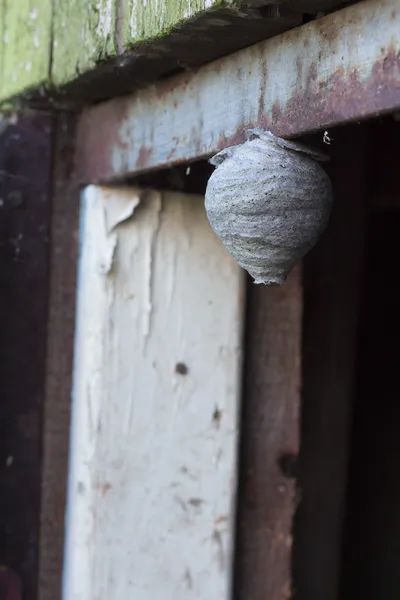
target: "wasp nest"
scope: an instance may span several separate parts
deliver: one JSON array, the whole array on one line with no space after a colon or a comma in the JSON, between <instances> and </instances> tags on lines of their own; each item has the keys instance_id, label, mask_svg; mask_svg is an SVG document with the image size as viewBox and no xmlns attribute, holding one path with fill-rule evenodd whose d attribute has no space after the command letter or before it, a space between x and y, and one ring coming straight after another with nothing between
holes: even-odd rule
<instances>
[{"instance_id":1,"label":"wasp nest","mask_svg":"<svg viewBox=\"0 0 400 600\"><path fill-rule=\"evenodd\" d=\"M230 253L245 270L255 279L255 283L274 284L283 284L294 265L314 246L328 222L332 204L332 187L327 174L317 161L324 160L324 156L298 143L282 139L261 130L249 130L247 141L243 144L225 149L209 160L216 168L207 185L205 204L208 218L212 227Z\"/></svg>"}]
</instances>

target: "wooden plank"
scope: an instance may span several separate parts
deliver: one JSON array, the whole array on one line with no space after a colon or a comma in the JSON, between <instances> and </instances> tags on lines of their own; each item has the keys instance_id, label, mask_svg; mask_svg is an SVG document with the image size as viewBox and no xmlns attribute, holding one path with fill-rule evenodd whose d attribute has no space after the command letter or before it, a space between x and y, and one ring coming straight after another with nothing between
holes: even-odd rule
<instances>
[{"instance_id":1,"label":"wooden plank","mask_svg":"<svg viewBox=\"0 0 400 600\"><path fill-rule=\"evenodd\" d=\"M92 103L131 93L135 90L146 87L160 79L179 72L187 71L302 24L302 15L295 11L272 5L262 8L262 17L259 10L244 6L239 10L236 4L215 3L205 2L202 10L203 0L195 2L169 0L168 2L132 2L120 0L116 22L116 54L103 61L96 55L91 57L86 65L82 60L86 53L77 51L79 62L79 73L68 79L62 71L54 71L54 81L63 85L62 93L57 99L62 103ZM33 100L43 104L43 98L38 97ZM74 53L69 58L61 57L64 61L69 62Z\"/></svg>"},{"instance_id":2,"label":"wooden plank","mask_svg":"<svg viewBox=\"0 0 400 600\"><path fill-rule=\"evenodd\" d=\"M84 2L80 0L4 0L0 5L1 24L6 24L7 35L0 37L0 56L4 50L6 57L6 72L0 71L0 100L7 100L12 96L23 93L27 102L54 104L55 96L61 104L104 99L114 95L130 93L132 89L163 76L210 61L297 26L303 22L303 13L311 15L341 7L353 0L286 0L278 6L267 0L176 0L88 0Z\"/></svg>"},{"instance_id":3,"label":"wooden plank","mask_svg":"<svg viewBox=\"0 0 400 600\"><path fill-rule=\"evenodd\" d=\"M2 59L0 77L0 99L5 99L33 86L38 87L48 83L50 76L50 68L51 56L53 3L48 0L3 0L1 10L3 35L0 41Z\"/></svg>"},{"instance_id":4,"label":"wooden plank","mask_svg":"<svg viewBox=\"0 0 400 600\"><path fill-rule=\"evenodd\" d=\"M50 280L47 341L46 384L43 406L41 512L38 600L56 600L60 599L64 548L64 531L67 479L69 454L70 414L70 401L72 380L73 347L75 327L76 270L77 264L78 236L79 191L71 185L71 177L74 123L72 117L58 117L56 136L55 165L50 238Z\"/></svg>"},{"instance_id":5,"label":"wooden plank","mask_svg":"<svg viewBox=\"0 0 400 600\"><path fill-rule=\"evenodd\" d=\"M296 268L284 286L271 288L251 285L248 296L246 353L242 418L242 433L236 566L236 600L288 600L291 596L291 562L293 517L297 506L296 485L291 472L299 450L300 395L302 294L300 268Z\"/></svg>"},{"instance_id":6,"label":"wooden plank","mask_svg":"<svg viewBox=\"0 0 400 600\"><path fill-rule=\"evenodd\" d=\"M301 16L293 11L285 9L278 10L267 7L262 18L258 10L248 9L245 2L239 11L237 6L215 0L151 0L105 0L82 3L78 0L55 0L54 37L54 58L52 66L52 81L57 86L64 86L70 98L100 99L112 95L130 92L135 88L170 73L204 63L300 24Z\"/></svg>"},{"instance_id":7,"label":"wooden plank","mask_svg":"<svg viewBox=\"0 0 400 600\"><path fill-rule=\"evenodd\" d=\"M348 455L354 383L358 310L361 290L364 242L365 205L368 185L366 155L368 149L365 128L355 127L335 131L331 148L331 160L328 167L334 190L334 205L330 225L316 247L305 260L304 273L305 299L303 353L303 383L302 442L298 478L301 497L295 527L294 572L298 600L337 600L339 587L343 524L348 466Z\"/></svg>"},{"instance_id":8,"label":"wooden plank","mask_svg":"<svg viewBox=\"0 0 400 600\"><path fill-rule=\"evenodd\" d=\"M91 0L83 2L79 0L54 0L54 43L52 69L52 82L57 86L77 78L82 73L93 68L109 56L115 54L115 20L117 13L117 0Z\"/></svg>"},{"instance_id":9,"label":"wooden plank","mask_svg":"<svg viewBox=\"0 0 400 600\"><path fill-rule=\"evenodd\" d=\"M400 19L399 0L367 0L221 59L191 72L161 81L133 95L99 104L84 111L78 125L76 167L78 180L85 183L103 182L206 157L230 145L243 142L248 129L256 127L267 129L282 137L296 136L314 130L400 108L400 74L397 57L400 52Z\"/></svg>"},{"instance_id":10,"label":"wooden plank","mask_svg":"<svg viewBox=\"0 0 400 600\"><path fill-rule=\"evenodd\" d=\"M19 116L16 123L7 127L0 137L0 391L0 564L12 568L22 580L24 600L36 600L39 525L41 457L41 425L46 339L48 278L48 244L51 198L52 156L52 132L53 122L51 116L43 115Z\"/></svg>"},{"instance_id":11,"label":"wooden plank","mask_svg":"<svg viewBox=\"0 0 400 600\"><path fill-rule=\"evenodd\" d=\"M236 461L243 298L242 271L227 253L207 222L202 197L173 193L149 192L145 194L133 188L99 188L91 186L84 192L81 223L81 249L78 288L70 472L63 600L93 600L100 598L154 600L207 599L213 596L227 600L230 596L231 563L236 487Z\"/></svg>"}]
</instances>

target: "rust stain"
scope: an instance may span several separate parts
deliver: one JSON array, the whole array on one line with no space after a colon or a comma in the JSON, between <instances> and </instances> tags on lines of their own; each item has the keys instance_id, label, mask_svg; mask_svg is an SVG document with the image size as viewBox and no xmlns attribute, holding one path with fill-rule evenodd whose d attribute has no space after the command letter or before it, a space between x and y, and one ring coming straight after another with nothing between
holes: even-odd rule
<instances>
[{"instance_id":1,"label":"rust stain","mask_svg":"<svg viewBox=\"0 0 400 600\"><path fill-rule=\"evenodd\" d=\"M124 98L119 98L110 103L101 104L95 107L86 110L79 121L76 132L76 152L74 158L73 174L75 181L95 183L109 180L109 174L112 169L112 149L116 147L128 151L130 147L128 143L122 140L120 134L120 124L128 121L129 111L129 101ZM86 176L90 172L90 179Z\"/></svg>"},{"instance_id":2,"label":"rust stain","mask_svg":"<svg viewBox=\"0 0 400 600\"><path fill-rule=\"evenodd\" d=\"M354 119L360 119L375 112L379 113L383 106L391 106L399 103L400 52L396 52L393 47L388 47L374 65L369 78L362 80L357 69L353 69L347 72L341 65L326 81L316 82L317 70L313 63L306 77L307 87L296 89L283 108L276 102L272 107L271 129L278 135L285 137L319 129L328 121L333 124Z\"/></svg>"},{"instance_id":3,"label":"rust stain","mask_svg":"<svg viewBox=\"0 0 400 600\"><path fill-rule=\"evenodd\" d=\"M227 137L225 134L221 133L218 139L217 148L218 150L222 150L228 146L231 146L243 143L246 140L247 130L252 127L250 123L245 123L233 134Z\"/></svg>"},{"instance_id":4,"label":"rust stain","mask_svg":"<svg viewBox=\"0 0 400 600\"><path fill-rule=\"evenodd\" d=\"M98 490L99 490L102 495L105 496L112 487L112 485L108 482L99 482L101 483L96 483L94 487Z\"/></svg>"},{"instance_id":5,"label":"rust stain","mask_svg":"<svg viewBox=\"0 0 400 600\"><path fill-rule=\"evenodd\" d=\"M318 78L318 69L316 64L314 63L312 63L307 75L307 83L308 85L312 85Z\"/></svg>"},{"instance_id":6,"label":"rust stain","mask_svg":"<svg viewBox=\"0 0 400 600\"><path fill-rule=\"evenodd\" d=\"M176 136L174 136L174 138L175 146L172 146L172 147L166 158L167 159L167 163L172 160L173 157L176 152L176 147L178 143L176 139Z\"/></svg>"},{"instance_id":7,"label":"rust stain","mask_svg":"<svg viewBox=\"0 0 400 600\"><path fill-rule=\"evenodd\" d=\"M339 24L334 20L330 20L326 22L323 20L321 20L316 23L317 26L316 29L323 39L325 43L332 45L335 43L339 35L341 34L342 25L341 21Z\"/></svg>"},{"instance_id":8,"label":"rust stain","mask_svg":"<svg viewBox=\"0 0 400 600\"><path fill-rule=\"evenodd\" d=\"M147 167L149 163L151 157L153 153L153 149L150 147L144 145L140 148L139 152L138 157L135 164L138 169L143 169Z\"/></svg>"},{"instance_id":9,"label":"rust stain","mask_svg":"<svg viewBox=\"0 0 400 600\"><path fill-rule=\"evenodd\" d=\"M258 120L260 121L264 118L265 110L265 93L268 80L268 71L265 59L262 63L261 76L261 85L259 98L258 109Z\"/></svg>"},{"instance_id":10,"label":"rust stain","mask_svg":"<svg viewBox=\"0 0 400 600\"><path fill-rule=\"evenodd\" d=\"M228 517L225 515L221 515L217 517L214 522L215 522L216 525L223 523L228 521Z\"/></svg>"}]
</instances>

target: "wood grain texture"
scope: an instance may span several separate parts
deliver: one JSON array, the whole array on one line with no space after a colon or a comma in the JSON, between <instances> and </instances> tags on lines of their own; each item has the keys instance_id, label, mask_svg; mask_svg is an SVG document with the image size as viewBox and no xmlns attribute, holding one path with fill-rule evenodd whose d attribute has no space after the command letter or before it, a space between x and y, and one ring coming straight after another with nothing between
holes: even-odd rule
<instances>
[{"instance_id":1,"label":"wood grain texture","mask_svg":"<svg viewBox=\"0 0 400 600\"><path fill-rule=\"evenodd\" d=\"M295 480L291 477L289 463L295 463L299 448L300 389L302 296L300 267L296 267L283 287L250 286L248 297L246 351L242 420L242 432L236 563L236 582L235 599L240 600L288 600L291 596L291 573L292 523L297 504Z\"/></svg>"},{"instance_id":2,"label":"wood grain texture","mask_svg":"<svg viewBox=\"0 0 400 600\"><path fill-rule=\"evenodd\" d=\"M72 380L73 349L75 322L76 277L78 242L79 190L70 186L74 121L69 117L59 117L57 124L52 212L50 234L50 280L47 343L46 382L43 411L42 448L41 520L40 543L38 600L59 600L61 593L64 541L64 533L70 426L70 400Z\"/></svg>"},{"instance_id":3,"label":"wood grain texture","mask_svg":"<svg viewBox=\"0 0 400 600\"><path fill-rule=\"evenodd\" d=\"M48 280L48 242L51 208L52 164L52 117L48 115L32 115L28 117L21 117L0 136L0 378L1 399L0 404L0 564L12 568L22 580L24 600L36 600L39 529L41 455L41 422L44 391Z\"/></svg>"},{"instance_id":4,"label":"wood grain texture","mask_svg":"<svg viewBox=\"0 0 400 600\"><path fill-rule=\"evenodd\" d=\"M239 11L237 5L222 4L217 0L164 0L160 2L152 0L103 0L100 11L92 9L90 4L77 1L55 0L62 7L55 14L55 37L57 44L54 50L54 62L52 72L53 83L63 88L60 102L100 101L115 96L129 93L176 72L185 71L302 24L302 15L291 10L273 6L264 7L262 12L243 5ZM71 41L75 42L67 53L65 48ZM40 103L44 98L36 98Z\"/></svg>"},{"instance_id":5,"label":"wood grain texture","mask_svg":"<svg viewBox=\"0 0 400 600\"><path fill-rule=\"evenodd\" d=\"M324 11L331 11L353 2L342 0L287 0L275 4L267 0L230 0L226 1L214 0L53 0L4 0L0 5L0 30L3 24L5 33L0 39L0 99L4 100L23 93L25 102L53 106L55 97L61 104L99 100L126 93L160 77L210 61L302 24L304 12L310 17Z\"/></svg>"},{"instance_id":6,"label":"wood grain texture","mask_svg":"<svg viewBox=\"0 0 400 600\"><path fill-rule=\"evenodd\" d=\"M100 598L153 600L206 599L214 597L226 600L230 597L233 534L236 488L236 466L243 296L242 271L225 250L206 220L203 197L175 193L141 192L132 188L86 188L82 202L80 266L79 270L70 472L63 600L94 600Z\"/></svg>"},{"instance_id":7,"label":"wood grain texture","mask_svg":"<svg viewBox=\"0 0 400 600\"><path fill-rule=\"evenodd\" d=\"M15 2L11 0L3 0L1 4L0 13L1 22L0 27L2 34L0 41L0 99L5 99L32 87L39 87L48 83L50 78L50 59L52 40L52 21L53 11L52 2L48 0L19 0Z\"/></svg>"},{"instance_id":8,"label":"wood grain texture","mask_svg":"<svg viewBox=\"0 0 400 600\"><path fill-rule=\"evenodd\" d=\"M367 0L338 12L316 20L189 72L165 79L130 96L114 99L85 109L80 116L77 137L76 176L81 183L102 183L197 160L244 141L248 129L259 128L271 131L279 137L288 138L394 110L399 107L399 74L397 62L393 57L400 53L400 13L397 0Z\"/></svg>"},{"instance_id":9,"label":"wood grain texture","mask_svg":"<svg viewBox=\"0 0 400 600\"><path fill-rule=\"evenodd\" d=\"M301 495L295 529L294 570L298 600L337 600L339 582L345 497L347 481L349 436L350 432L355 364L357 324L364 245L364 206L367 186L366 155L368 145L363 128L355 126L334 132L329 172L334 188L334 206L330 225L314 250L309 254L304 266L305 300L303 352L303 387L302 444L299 468L299 484Z\"/></svg>"},{"instance_id":10,"label":"wood grain texture","mask_svg":"<svg viewBox=\"0 0 400 600\"><path fill-rule=\"evenodd\" d=\"M87 0L83 2L79 0L54 0L54 9L53 28L54 42L52 68L52 82L57 86L77 78L80 74L93 68L104 59L116 53L114 36L115 28L115 19L117 12L117 0Z\"/></svg>"}]
</instances>

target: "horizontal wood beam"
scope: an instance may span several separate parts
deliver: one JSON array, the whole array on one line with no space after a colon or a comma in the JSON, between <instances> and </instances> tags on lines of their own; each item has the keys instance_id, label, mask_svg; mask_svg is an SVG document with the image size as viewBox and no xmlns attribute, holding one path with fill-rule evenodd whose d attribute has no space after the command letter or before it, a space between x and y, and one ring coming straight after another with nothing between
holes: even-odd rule
<instances>
[{"instance_id":1,"label":"horizontal wood beam","mask_svg":"<svg viewBox=\"0 0 400 600\"><path fill-rule=\"evenodd\" d=\"M19 0L4 0L0 5L0 102L14 103L16 97L28 106L43 107L60 105L64 108L78 103L98 101L123 93L130 93L144 83L186 67L197 66L292 28L302 23L302 13L314 15L342 7L349 0L282 0L277 6L266 0L115 0Z\"/></svg>"},{"instance_id":2,"label":"horizontal wood beam","mask_svg":"<svg viewBox=\"0 0 400 600\"><path fill-rule=\"evenodd\" d=\"M79 182L103 182L206 157L229 145L242 142L249 127L266 128L283 137L291 137L353 120L357 120L400 109L400 0L366 0L209 64L194 71L170 78L128 97L112 100L84 111L79 122L76 152L76 177Z\"/></svg>"}]
</instances>

